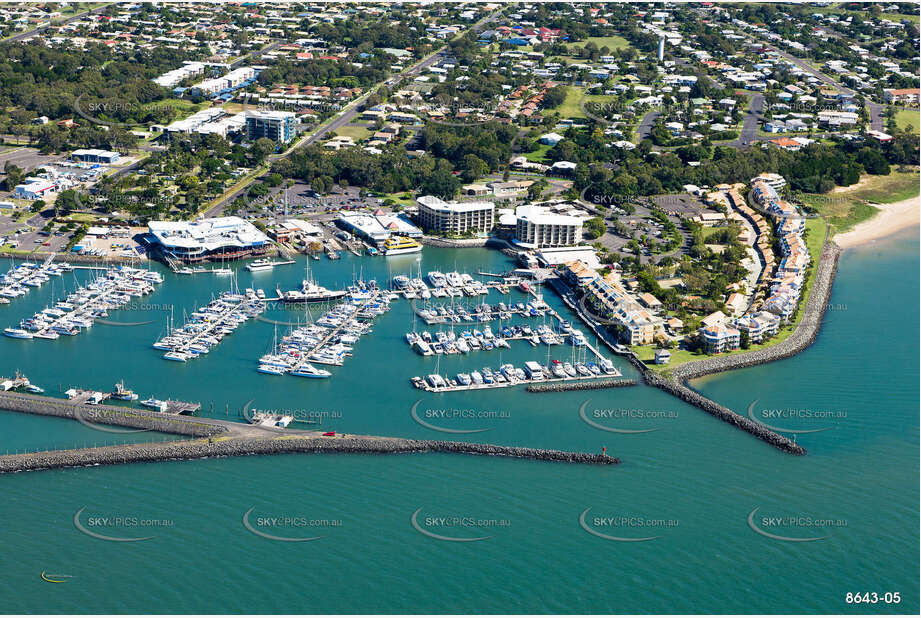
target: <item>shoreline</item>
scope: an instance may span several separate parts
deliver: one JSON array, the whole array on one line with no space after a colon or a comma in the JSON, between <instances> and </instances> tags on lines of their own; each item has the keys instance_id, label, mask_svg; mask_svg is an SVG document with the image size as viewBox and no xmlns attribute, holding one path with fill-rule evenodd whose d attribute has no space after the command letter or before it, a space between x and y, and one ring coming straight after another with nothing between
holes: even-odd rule
<instances>
[{"instance_id":1,"label":"shoreline","mask_svg":"<svg viewBox=\"0 0 921 618\"><path fill-rule=\"evenodd\" d=\"M833 241L843 249L854 248L892 235L907 228L921 226L921 195L903 201L886 204L870 203L880 211L869 219L858 224L852 229L846 232L836 234Z\"/></svg>"}]
</instances>

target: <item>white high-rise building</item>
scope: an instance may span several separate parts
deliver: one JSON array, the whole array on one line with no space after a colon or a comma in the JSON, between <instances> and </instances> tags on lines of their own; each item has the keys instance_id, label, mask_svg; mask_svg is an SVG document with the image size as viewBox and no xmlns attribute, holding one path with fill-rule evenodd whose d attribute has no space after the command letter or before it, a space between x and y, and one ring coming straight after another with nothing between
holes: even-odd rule
<instances>
[{"instance_id":1,"label":"white high-rise building","mask_svg":"<svg viewBox=\"0 0 921 618\"><path fill-rule=\"evenodd\" d=\"M423 196L416 199L419 206L419 221L423 230L453 234L460 234L470 231L483 233L491 231L495 224L495 203L486 201L460 202L447 202L435 196Z\"/></svg>"}]
</instances>

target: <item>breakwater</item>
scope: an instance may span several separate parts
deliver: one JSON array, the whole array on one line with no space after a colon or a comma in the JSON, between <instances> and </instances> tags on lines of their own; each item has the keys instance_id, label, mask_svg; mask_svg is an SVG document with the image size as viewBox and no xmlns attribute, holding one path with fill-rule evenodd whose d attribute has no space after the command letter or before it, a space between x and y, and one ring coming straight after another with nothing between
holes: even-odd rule
<instances>
[{"instance_id":1,"label":"breakwater","mask_svg":"<svg viewBox=\"0 0 921 618\"><path fill-rule=\"evenodd\" d=\"M542 461L609 465L620 463L618 459L607 455L476 443L351 435L321 436L319 431L288 430L280 437L276 429L213 418L192 418L111 406L83 406L48 397L17 393L1 392L0 408L11 411L74 419L85 424L114 425L190 436L197 439L179 441L139 443L0 456L0 473L72 467L254 455L305 453L343 453L376 454L425 453L433 452L519 458Z\"/></svg>"},{"instance_id":2,"label":"breakwater","mask_svg":"<svg viewBox=\"0 0 921 618\"><path fill-rule=\"evenodd\" d=\"M27 471L89 466L256 455L272 455L306 453L319 454L381 454L444 453L517 458L553 462L611 465L620 463L619 459L605 455L461 442L368 437L316 437L291 435L277 438L212 438L175 442L161 442L42 452L30 454L0 456L0 474Z\"/></svg>"},{"instance_id":3,"label":"breakwater","mask_svg":"<svg viewBox=\"0 0 921 618\"><path fill-rule=\"evenodd\" d=\"M104 405L76 405L65 400L48 397L9 392L0 392L0 409L18 412L73 419L85 424L103 424L197 437L215 436L228 430L222 425L201 419L171 415L150 411Z\"/></svg>"},{"instance_id":4,"label":"breakwater","mask_svg":"<svg viewBox=\"0 0 921 618\"><path fill-rule=\"evenodd\" d=\"M803 314L793 333L780 343L756 351L713 357L686 363L672 370L670 379L651 370L633 354L629 356L630 362L642 372L646 383L661 389L743 430L788 453L800 455L806 454L806 450L788 438L705 397L691 387L688 382L694 378L730 370L754 366L790 357L802 351L814 342L818 334L828 304L841 250L838 246L828 241L823 247L810 295L803 309Z\"/></svg>"},{"instance_id":5,"label":"breakwater","mask_svg":"<svg viewBox=\"0 0 921 618\"><path fill-rule=\"evenodd\" d=\"M596 380L588 380L576 382L565 382L549 383L529 384L526 390L529 392L559 392L568 391L591 390L635 386L638 382L633 379L600 379Z\"/></svg>"}]
</instances>

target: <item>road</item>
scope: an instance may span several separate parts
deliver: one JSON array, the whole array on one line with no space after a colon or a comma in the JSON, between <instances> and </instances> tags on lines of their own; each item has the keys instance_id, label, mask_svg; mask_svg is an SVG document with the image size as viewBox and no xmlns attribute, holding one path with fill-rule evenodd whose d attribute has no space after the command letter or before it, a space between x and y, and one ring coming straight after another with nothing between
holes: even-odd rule
<instances>
[{"instance_id":1,"label":"road","mask_svg":"<svg viewBox=\"0 0 921 618\"><path fill-rule=\"evenodd\" d=\"M870 129L883 132L885 124L883 113L885 106L872 100L865 94L856 92L851 88L844 85L837 80L817 69L806 61L789 53L776 48L776 46L771 45L772 49L781 57L817 78L826 85L839 90L850 96L863 96L868 109L870 120ZM749 40L756 41L753 37L748 36ZM763 41L759 42L770 45Z\"/></svg>"},{"instance_id":2,"label":"road","mask_svg":"<svg viewBox=\"0 0 921 618\"><path fill-rule=\"evenodd\" d=\"M738 148L746 146L755 142L758 137L758 130L761 124L763 117L765 98L763 94L753 94L751 98L748 109L745 116L740 134L738 138L727 145Z\"/></svg>"},{"instance_id":3,"label":"road","mask_svg":"<svg viewBox=\"0 0 921 618\"><path fill-rule=\"evenodd\" d=\"M62 26L86 16L87 15L102 12L111 5L107 4L106 5L75 15L65 20L44 25L29 31L13 35L2 42L16 42L41 33L50 28Z\"/></svg>"},{"instance_id":4,"label":"road","mask_svg":"<svg viewBox=\"0 0 921 618\"><path fill-rule=\"evenodd\" d=\"M272 155L266 158L271 162L277 161L288 156L297 149L311 145L323 139L326 135L339 129L353 121L358 114L363 103L382 85L389 87L398 82L404 77L412 77L417 75L434 64L442 54L442 51L436 51L400 73L368 89L366 93L351 103L333 119L322 124L312 132L300 138L284 152ZM226 206L246 191L249 185L256 181L256 176L222 201L207 209L204 213L205 217L218 216ZM484 27L496 19L502 14L503 8L488 15L471 26L471 31L478 32ZM466 34L461 32L458 37Z\"/></svg>"},{"instance_id":5,"label":"road","mask_svg":"<svg viewBox=\"0 0 921 618\"><path fill-rule=\"evenodd\" d=\"M657 119L662 113L658 111L651 111L645 114L645 115L637 127L636 131L637 137L637 143L649 137Z\"/></svg>"}]
</instances>

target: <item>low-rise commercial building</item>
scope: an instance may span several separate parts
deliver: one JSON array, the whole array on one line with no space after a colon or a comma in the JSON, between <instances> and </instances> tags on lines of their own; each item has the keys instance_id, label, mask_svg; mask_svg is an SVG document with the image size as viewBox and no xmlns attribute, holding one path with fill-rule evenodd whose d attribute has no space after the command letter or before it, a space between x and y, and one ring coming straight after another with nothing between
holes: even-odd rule
<instances>
[{"instance_id":1,"label":"low-rise commercial building","mask_svg":"<svg viewBox=\"0 0 921 618\"><path fill-rule=\"evenodd\" d=\"M270 244L269 239L258 229L250 223L238 217L231 216L190 221L149 221L148 226L148 241L152 249L159 251L166 257L186 262L200 262L206 260L224 260L265 254Z\"/></svg>"}]
</instances>

